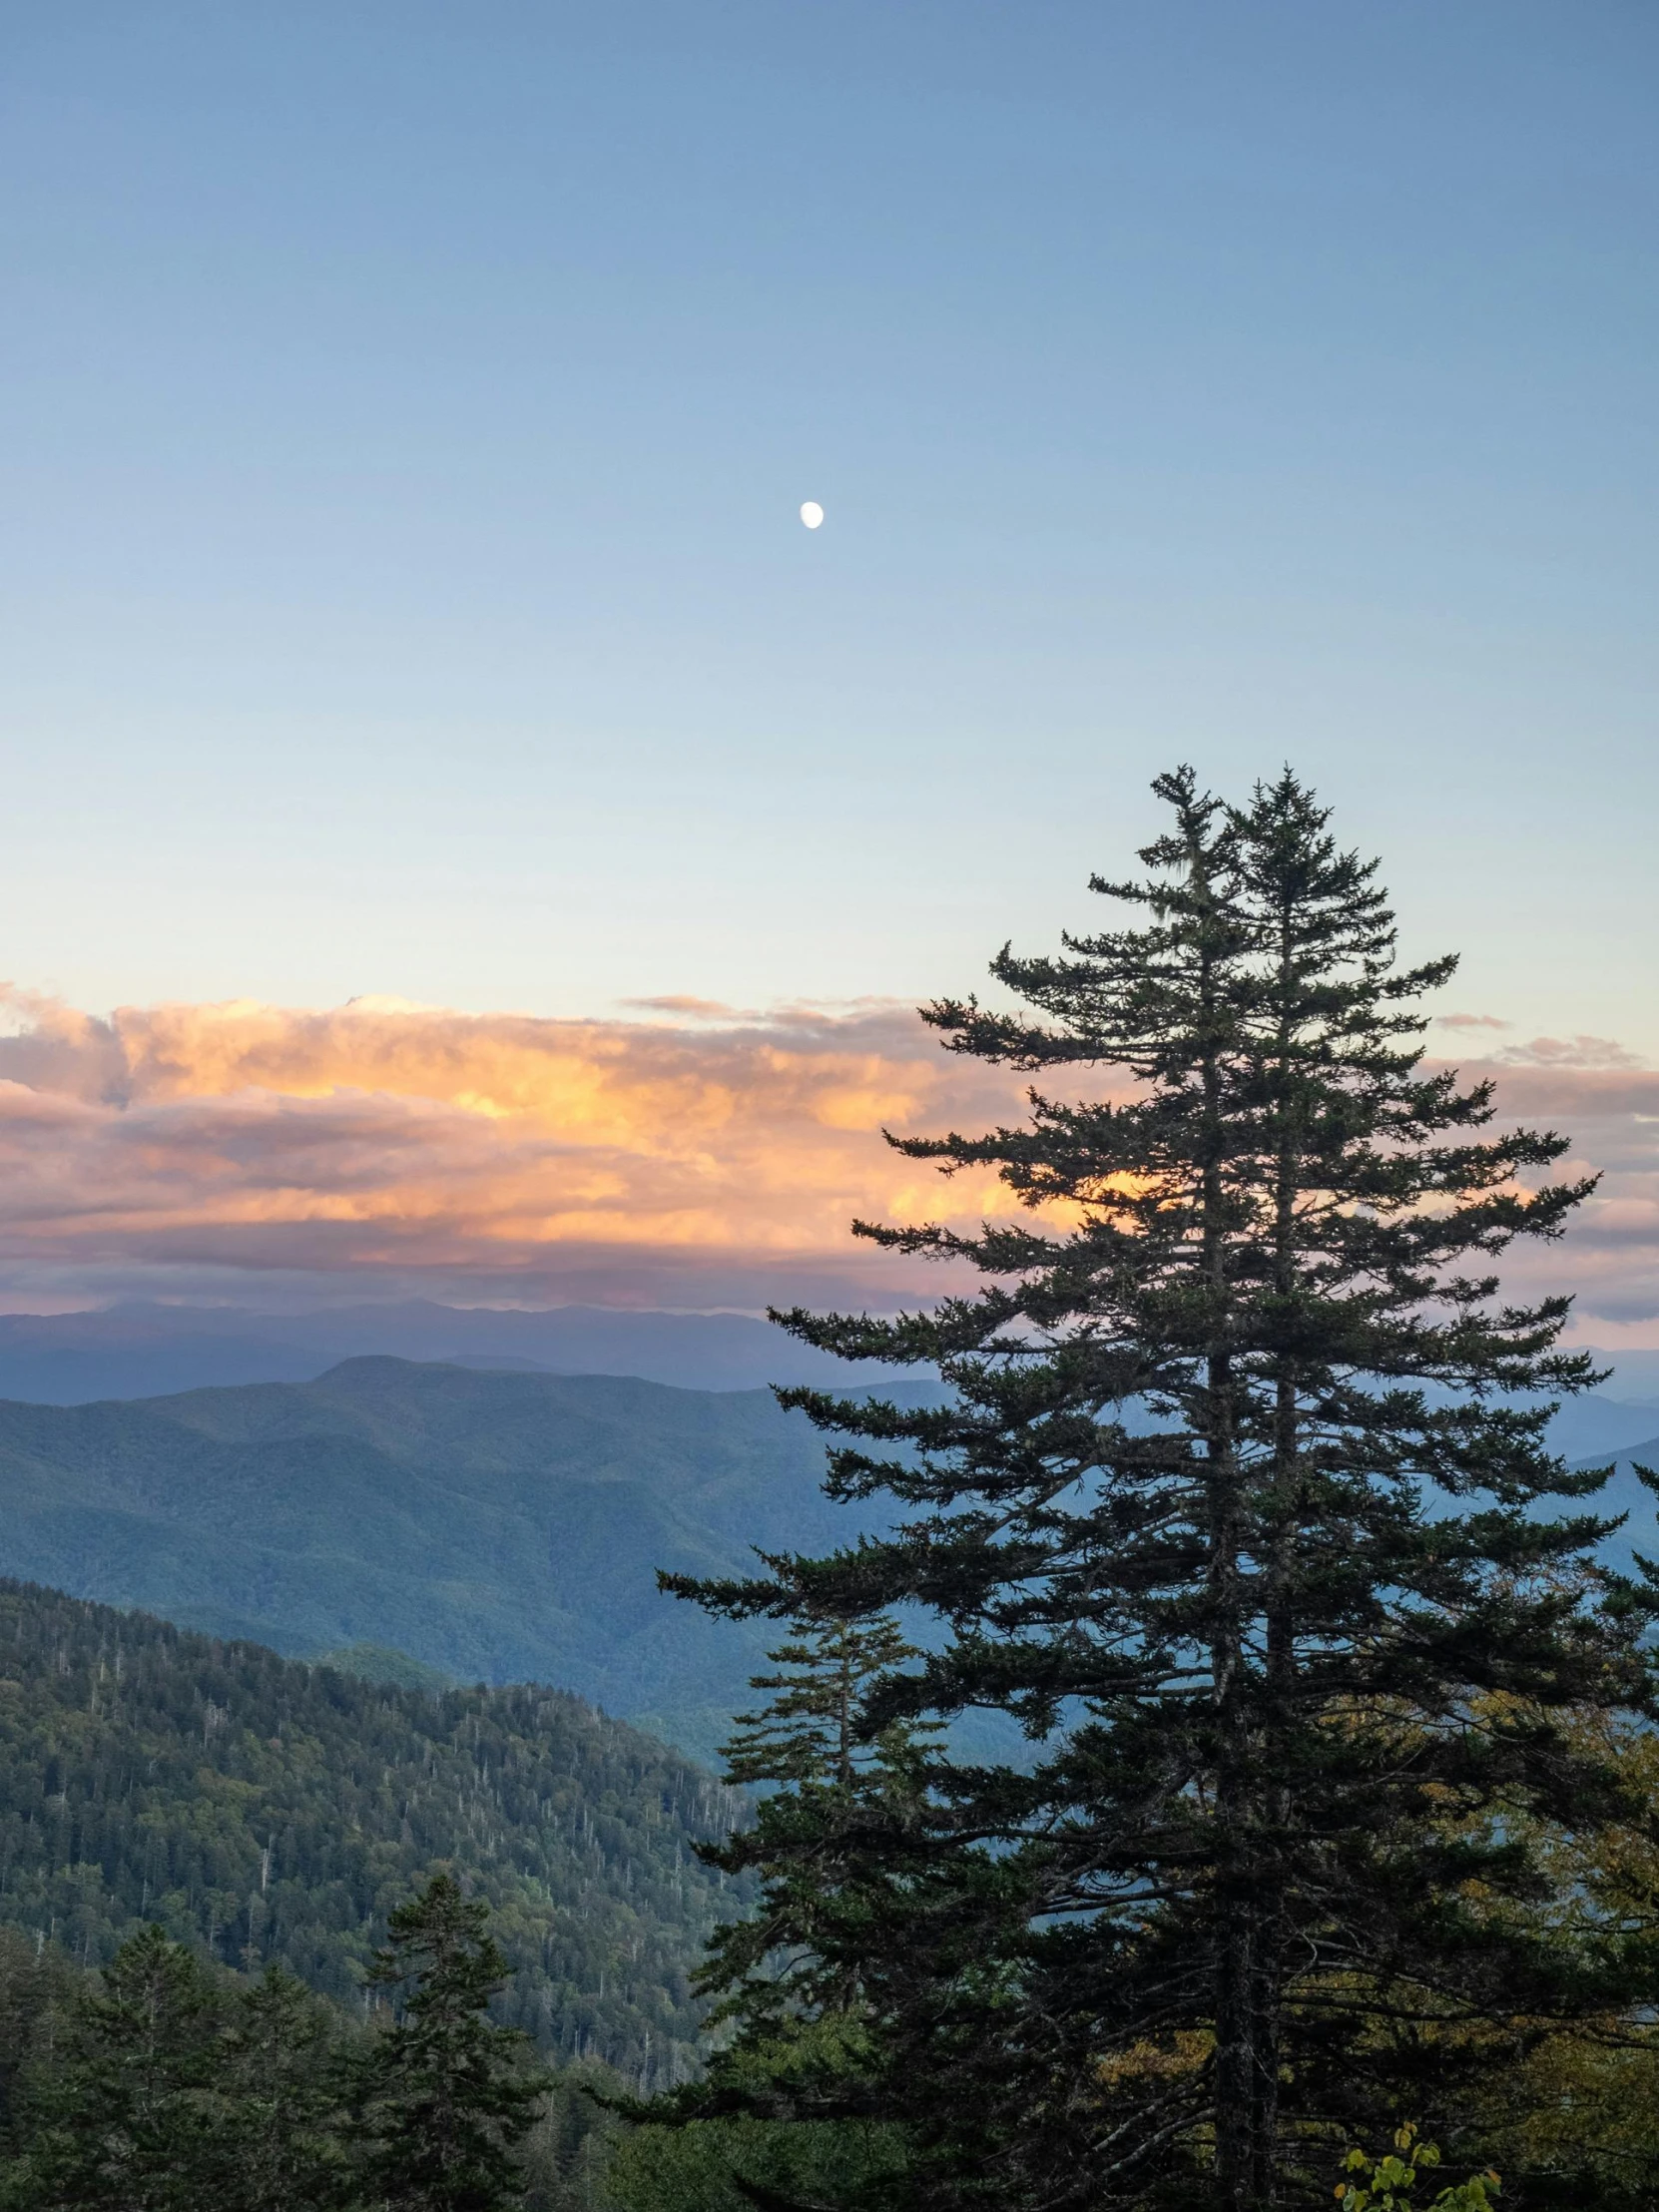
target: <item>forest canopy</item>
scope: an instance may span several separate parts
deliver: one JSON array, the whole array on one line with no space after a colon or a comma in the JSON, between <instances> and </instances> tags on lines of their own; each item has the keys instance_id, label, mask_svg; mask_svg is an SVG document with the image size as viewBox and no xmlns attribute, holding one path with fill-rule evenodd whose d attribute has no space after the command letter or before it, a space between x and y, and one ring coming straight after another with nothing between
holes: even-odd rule
<instances>
[{"instance_id":1,"label":"forest canopy","mask_svg":"<svg viewBox=\"0 0 1659 2212\"><path fill-rule=\"evenodd\" d=\"M311 1988L347 2005L362 2003L361 1975L396 1904L437 1863L462 1869L488 1904L512 1972L493 2010L553 2057L601 2059L645 2089L667 2085L694 2065L700 2011L689 1984L703 1937L734 1902L729 1882L697 1861L695 1844L726 1833L742 1801L669 1748L565 1694L536 1686L426 1693L283 1659L258 1645L226 1643L37 1587L0 1582L0 1924L56 1944L85 1966L108 1963L122 1942L151 1921L206 1958L247 1971L279 1961Z\"/></svg>"}]
</instances>

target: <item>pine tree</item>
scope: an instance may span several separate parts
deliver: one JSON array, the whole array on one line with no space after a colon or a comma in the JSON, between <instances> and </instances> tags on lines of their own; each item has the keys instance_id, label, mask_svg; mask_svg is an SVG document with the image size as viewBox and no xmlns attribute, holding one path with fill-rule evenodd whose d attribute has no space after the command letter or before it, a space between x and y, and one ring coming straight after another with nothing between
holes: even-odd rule
<instances>
[{"instance_id":1,"label":"pine tree","mask_svg":"<svg viewBox=\"0 0 1659 2212\"><path fill-rule=\"evenodd\" d=\"M14 1929L0 1928L0 2147L14 2148L20 2122L26 2129L33 2118L23 2092L36 2080L56 2038L60 2019L71 2009L79 1977L60 1950Z\"/></svg>"},{"instance_id":2,"label":"pine tree","mask_svg":"<svg viewBox=\"0 0 1659 2212\"><path fill-rule=\"evenodd\" d=\"M872 1736L858 1726L868 1694L919 1655L886 1617L858 1621L803 1615L769 1656L780 1671L752 1677L752 1687L775 1693L762 1710L742 1715L723 1755L730 1784L764 1790L753 1823L723 1843L698 1846L700 1857L736 1877L760 1877L757 1909L718 1930L695 1987L716 2000L709 2025L722 2033L703 2078L631 2111L656 2124L645 2143L625 2152L612 2181L620 2203L753 2204L775 2212L840 2206L871 2212L908 2203L903 2137L877 2113L864 1970L880 1922L905 1909L905 1840L913 1827L930 1727L896 1720ZM663 1575L664 1587L695 1595L688 1578Z\"/></svg>"},{"instance_id":3,"label":"pine tree","mask_svg":"<svg viewBox=\"0 0 1659 2212\"><path fill-rule=\"evenodd\" d=\"M240 1990L216 2054L215 2079L220 2105L220 2167L212 2197L217 2212L322 2212L345 2201L350 2172L338 2132L343 2121L338 2023L328 2007L280 1964L274 1964L253 1984Z\"/></svg>"},{"instance_id":4,"label":"pine tree","mask_svg":"<svg viewBox=\"0 0 1659 2212\"><path fill-rule=\"evenodd\" d=\"M1423 1068L1419 1000L1453 972L1449 958L1400 971L1377 867L1339 849L1313 797L1289 772L1242 809L1221 805L1184 770L1155 786L1175 818L1136 881L1091 886L1133 910L1129 926L1073 939L1052 959L999 954L991 972L1030 1012L945 1000L922 1010L949 1049L1024 1070L1096 1070L1080 1099L1031 1090L1029 1121L982 1136L888 1140L945 1171L992 1166L1031 1219L965 1230L854 1225L881 1247L979 1272L982 1286L900 1319L778 1314L799 1338L851 1359L937 1365L950 1398L936 1409L795 1388L779 1394L842 1440L830 1457L832 1493L895 1502L896 1532L824 1560L775 1559L769 1578L696 1589L718 1612L857 1618L904 1602L933 1608L949 1632L942 1650L874 1687L859 1726L985 1707L1013 1714L1031 1737L1030 1765L971 1766L935 1755L902 1860L903 1910L869 1917L858 1976L882 2052L882 2094L925 2153L925 2202L1242 2208L1323 2198L1328 2144L1410 2110L1450 2143L1468 2117L1462 2087L1524 2045L1530 2019L1619 2001L1617 1957L1551 1942L1547 1926L1501 1906L1538 1888L1517 1816L1593 1826L1617 1795L1607 1767L1573 1749L1562 1713L1639 1698L1638 1601L1585 1564L1606 1523L1543 1508L1596 1486L1566 1474L1542 1440L1551 1400L1594 1380L1589 1360L1558 1348L1568 1301L1502 1304L1491 1263L1515 1239L1555 1238L1591 1185L1543 1179L1567 1147L1554 1133L1494 1130L1492 1087Z\"/></svg>"},{"instance_id":5,"label":"pine tree","mask_svg":"<svg viewBox=\"0 0 1659 2212\"><path fill-rule=\"evenodd\" d=\"M129 1940L97 1982L89 1983L71 2010L65 2045L37 2084L26 2133L28 2155L8 2179L13 2203L99 2212L191 2212L213 2199L217 2143L215 2089L220 2004L205 1970L192 1953L152 1926Z\"/></svg>"},{"instance_id":6,"label":"pine tree","mask_svg":"<svg viewBox=\"0 0 1659 2212\"><path fill-rule=\"evenodd\" d=\"M453 1876L440 1872L416 1897L390 1915L387 1944L376 1953L368 1983L394 1994L395 2019L374 2041L359 2084L355 2133L361 2156L359 2186L365 2202L384 2212L500 2212L523 2201L523 2178L511 2152L529 2128L544 2085L527 2067L528 2043L520 2033L495 2026L486 2016L489 1999L508 1978L505 1956L487 1933L487 1906L465 1898Z\"/></svg>"},{"instance_id":7,"label":"pine tree","mask_svg":"<svg viewBox=\"0 0 1659 2212\"><path fill-rule=\"evenodd\" d=\"M728 1783L736 1787L788 1784L830 1791L844 1805L852 1802L859 1776L890 1761L907 1739L896 1732L885 1745L871 1745L859 1732L863 1695L877 1681L919 1655L888 1618L859 1621L803 1617L791 1623L788 1640L767 1655L784 1672L751 1676L751 1687L778 1693L761 1712L737 1715L736 1733L721 1749ZM667 1590L696 1592L695 1579L666 1574L658 1579Z\"/></svg>"},{"instance_id":8,"label":"pine tree","mask_svg":"<svg viewBox=\"0 0 1659 2212\"><path fill-rule=\"evenodd\" d=\"M913 1822L930 1724L895 1721L873 1735L859 1733L866 1696L919 1655L890 1620L801 1617L792 1622L788 1640L768 1654L782 1672L752 1677L752 1686L777 1693L762 1711L739 1716L736 1735L722 1748L729 1783L766 1789L753 1824L722 1844L699 1846L700 1857L735 1877L758 1873L764 1886L758 1910L718 1931L696 1986L720 1999L714 2019L743 2021L748 2050L762 2029L770 2036L814 2028L808 2044L839 2071L861 2030L860 1960L870 1947L868 1925L894 1902L902 1838ZM664 1575L664 1587L690 1595L700 1587L688 1578Z\"/></svg>"}]
</instances>

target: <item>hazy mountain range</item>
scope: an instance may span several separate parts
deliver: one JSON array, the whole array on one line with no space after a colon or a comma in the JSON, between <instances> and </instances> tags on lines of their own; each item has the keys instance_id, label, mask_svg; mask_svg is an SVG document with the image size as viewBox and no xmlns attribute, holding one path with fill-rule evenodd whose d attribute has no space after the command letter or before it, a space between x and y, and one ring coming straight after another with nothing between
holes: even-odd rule
<instances>
[{"instance_id":1,"label":"hazy mountain range","mask_svg":"<svg viewBox=\"0 0 1659 2212\"><path fill-rule=\"evenodd\" d=\"M822 1495L823 1442L802 1416L782 1411L769 1391L688 1389L626 1377L479 1369L374 1356L345 1361L314 1381L242 1383L141 1399L69 1405L0 1400L0 1572L303 1657L364 1645L389 1648L461 1682L537 1680L571 1690L709 1759L775 1630L717 1622L656 1590L656 1569L743 1574L759 1549L829 1549L878 1525L879 1508L835 1506ZM1630 1453L1659 1461L1659 1410L1592 1397L1567 1410L1562 1447L1575 1459L1622 1457L1609 1498L1633 1510L1630 1538L1651 1549L1652 1503L1628 1469ZM903 1395L939 1385L887 1382Z\"/></svg>"},{"instance_id":2,"label":"hazy mountain range","mask_svg":"<svg viewBox=\"0 0 1659 2212\"><path fill-rule=\"evenodd\" d=\"M0 1572L303 1656L361 1643L395 1647L461 1681L548 1681L652 1727L707 1758L720 1738L770 1637L766 1628L733 1628L657 1592L655 1571L747 1572L755 1546L829 1548L871 1522L822 1496L823 1444L802 1416L782 1412L769 1391L697 1392L625 1378L566 1378L359 1358L307 1383L261 1383L73 1407L0 1401Z\"/></svg>"},{"instance_id":3,"label":"hazy mountain range","mask_svg":"<svg viewBox=\"0 0 1659 2212\"><path fill-rule=\"evenodd\" d=\"M138 1303L53 1316L0 1315L0 1396L63 1404L150 1396L221 1384L310 1381L345 1359L376 1354L421 1361L526 1367L556 1374L624 1375L679 1386L717 1390L754 1389L776 1382L875 1380L879 1368L847 1366L797 1343L767 1322L739 1313L694 1314L567 1307L543 1311L458 1308L414 1301L327 1309L287 1316L242 1309Z\"/></svg>"},{"instance_id":4,"label":"hazy mountain range","mask_svg":"<svg viewBox=\"0 0 1659 2212\"><path fill-rule=\"evenodd\" d=\"M763 1320L737 1313L678 1313L569 1306L547 1310L457 1308L426 1300L320 1309L287 1316L238 1308L139 1303L53 1316L0 1315L0 1396L54 1404L82 1404L105 1398L144 1398L219 1385L313 1380L345 1360L366 1356L568 1375L623 1376L688 1389L732 1392L806 1381L849 1384L882 1381L885 1372L873 1365L843 1364L803 1346ZM1659 1352L1606 1355L1616 1374L1597 1391L1565 1406L1552 1429L1553 1442L1569 1457L1623 1449L1659 1431Z\"/></svg>"}]
</instances>

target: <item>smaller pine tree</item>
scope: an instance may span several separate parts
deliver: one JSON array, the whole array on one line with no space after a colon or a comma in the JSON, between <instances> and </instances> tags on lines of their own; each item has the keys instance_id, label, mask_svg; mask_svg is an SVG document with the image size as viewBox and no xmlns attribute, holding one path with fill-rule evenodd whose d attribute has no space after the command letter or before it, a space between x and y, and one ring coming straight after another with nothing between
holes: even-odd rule
<instances>
[{"instance_id":1,"label":"smaller pine tree","mask_svg":"<svg viewBox=\"0 0 1659 2212\"><path fill-rule=\"evenodd\" d=\"M833 2025L835 2039L855 2027L864 1992L856 1960L867 1954L868 1920L901 1895L902 1840L919 1791L927 1740L938 1724L897 1722L876 1733L864 1725L864 1701L919 1654L885 1615L865 1620L803 1615L792 1621L787 1640L768 1654L781 1672L753 1677L751 1686L776 1693L764 1710L738 1716L737 1733L722 1749L730 1783L765 1790L755 1825L722 1845L702 1847L700 1855L732 1875L760 1874L764 1891L757 1915L719 1931L697 1981L701 1991L719 1995L716 2019L737 2019L775 2035L782 2023ZM665 1576L665 1585L690 1594L695 1585Z\"/></svg>"},{"instance_id":2,"label":"smaller pine tree","mask_svg":"<svg viewBox=\"0 0 1659 2212\"><path fill-rule=\"evenodd\" d=\"M513 2150L528 2130L545 2084L529 2069L527 2038L490 2022L486 2006L507 1977L507 1959L487 1932L487 1905L465 1898L453 1876L443 1872L389 1918L387 1944L375 1954L367 1982L391 1995L395 2014L363 2060L352 2128L360 2159L358 2183L361 2198L377 2212L500 2212L523 2203L526 2190Z\"/></svg>"},{"instance_id":3,"label":"smaller pine tree","mask_svg":"<svg viewBox=\"0 0 1659 2212\"><path fill-rule=\"evenodd\" d=\"M129 1940L97 1982L90 1982L73 2007L65 2045L37 2087L28 2154L8 2178L11 2204L79 2212L194 2212L216 2198L212 2186L219 2140L216 2089L220 2004L207 1972L194 1954L153 1925Z\"/></svg>"},{"instance_id":4,"label":"smaller pine tree","mask_svg":"<svg viewBox=\"0 0 1659 2212\"><path fill-rule=\"evenodd\" d=\"M827 1789L850 1802L862 1774L888 1765L906 1740L901 1731L871 1742L860 1731L862 1696L869 1685L918 1655L886 1616L863 1621L802 1617L792 1623L787 1641L767 1654L785 1672L751 1677L751 1687L779 1693L761 1712L737 1715L737 1733L720 1750L733 1786L786 1785ZM664 1577L667 1587L686 1590L685 1578Z\"/></svg>"},{"instance_id":5,"label":"smaller pine tree","mask_svg":"<svg viewBox=\"0 0 1659 2212\"><path fill-rule=\"evenodd\" d=\"M214 2203L225 2212L323 2212L345 2201L349 2169L339 2137L339 2028L327 2004L277 1962L240 1995L218 2052L218 2078L224 2105L221 2174Z\"/></svg>"},{"instance_id":6,"label":"smaller pine tree","mask_svg":"<svg viewBox=\"0 0 1659 2212\"><path fill-rule=\"evenodd\" d=\"M906 1838L914 1832L932 1724L896 1723L876 1732L866 1724L867 1698L919 1655L888 1618L853 1619L803 1613L769 1656L780 1671L752 1678L752 1687L775 1693L763 1709L742 1715L723 1755L732 1784L762 1790L754 1825L722 1844L700 1846L700 1857L734 1875L760 1877L758 1910L717 1932L695 1986L715 2001L711 2025L728 2030L701 2080L629 2111L656 2124L624 2146L610 2181L619 2205L656 2208L667 2201L754 2203L775 2212L842 2206L873 2212L906 2203L907 2150L901 2131L877 2117L871 1990L862 1962L881 1946L872 1930L884 1916L908 1912ZM664 1585L690 1595L699 1586L665 1575Z\"/></svg>"}]
</instances>

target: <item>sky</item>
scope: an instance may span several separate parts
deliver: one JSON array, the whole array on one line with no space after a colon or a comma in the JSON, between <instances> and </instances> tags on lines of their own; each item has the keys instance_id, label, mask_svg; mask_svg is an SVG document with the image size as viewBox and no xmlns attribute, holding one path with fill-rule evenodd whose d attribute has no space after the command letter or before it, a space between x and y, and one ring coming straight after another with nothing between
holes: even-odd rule
<instances>
[{"instance_id":1,"label":"sky","mask_svg":"<svg viewBox=\"0 0 1659 2212\"><path fill-rule=\"evenodd\" d=\"M1461 950L1440 1045L1492 1059L1607 1171L1598 1226L1570 1248L1597 1335L1659 1343L1659 1002L1654 994L1659 351L1659 15L1639 4L883 0L189 5L0 3L0 732L11 828L0 884L0 971L13 981L12 1200L0 1199L0 1299L42 1305L130 1288L430 1281L453 1295L744 1304L843 1264L835 1213L893 1198L881 1102L967 1109L900 1009L975 984L999 942L1045 947L1155 826L1148 779L1181 759L1231 794L1289 761L1321 788L1343 836L1382 854L1410 954Z\"/></svg>"}]
</instances>

